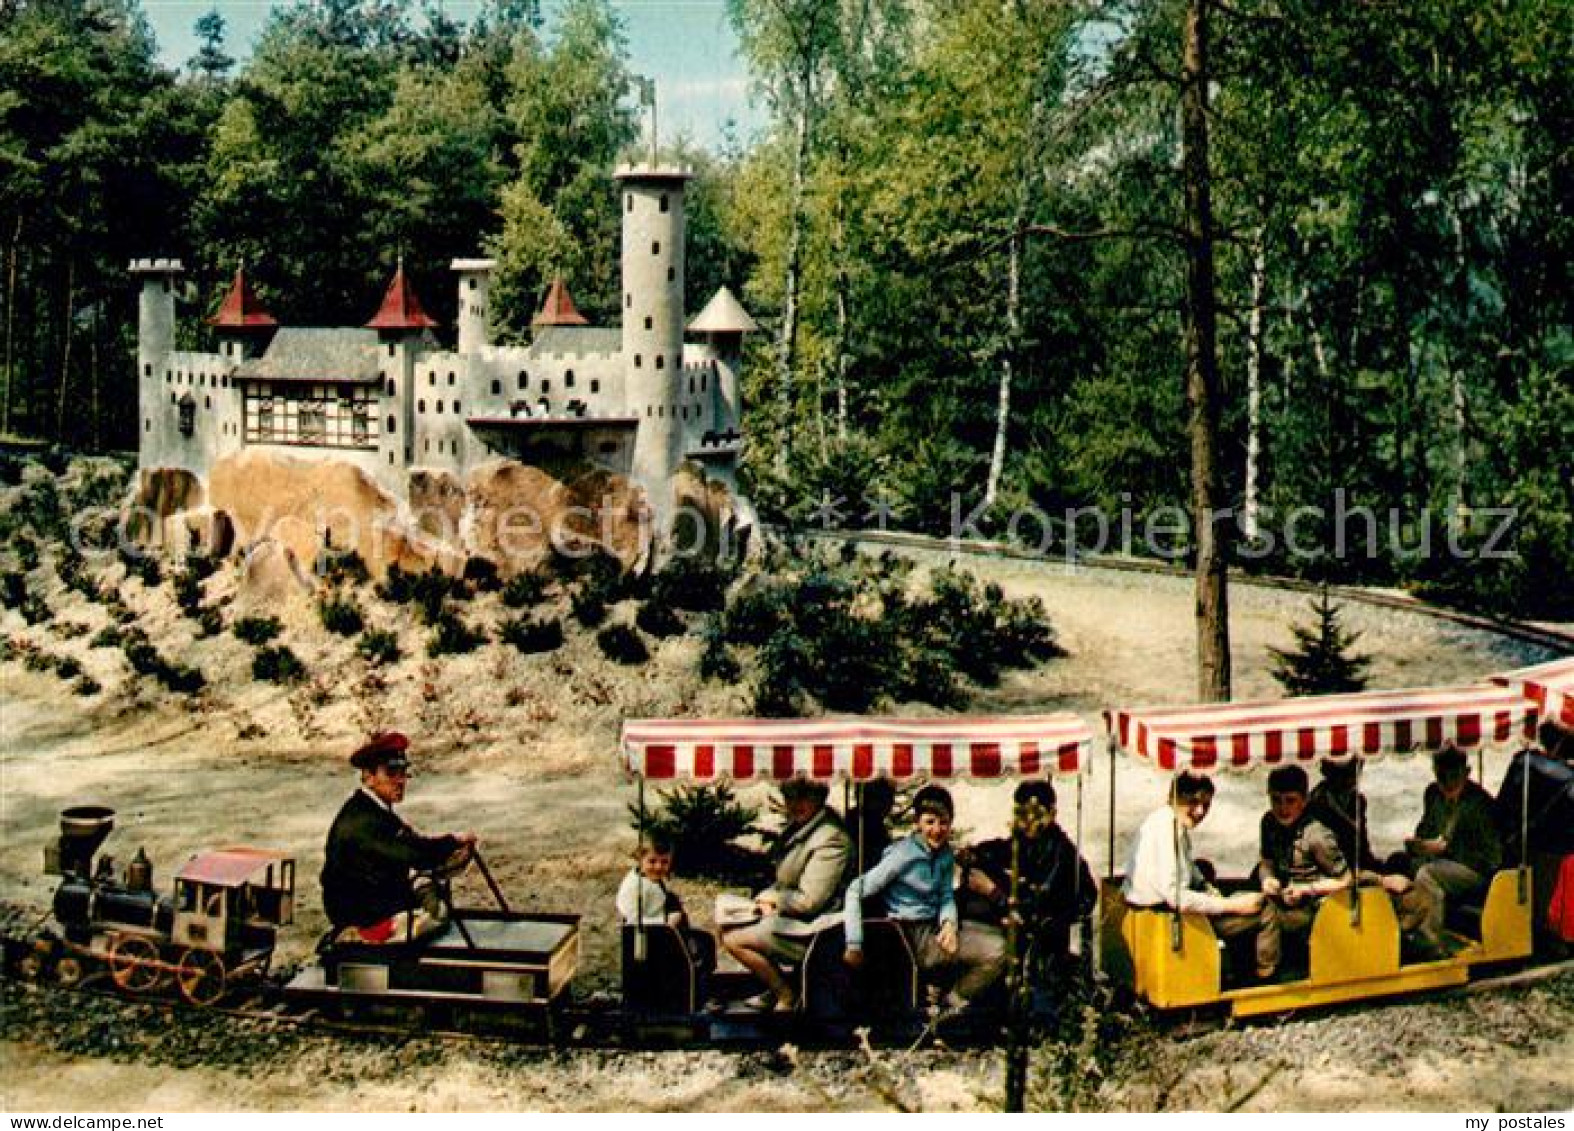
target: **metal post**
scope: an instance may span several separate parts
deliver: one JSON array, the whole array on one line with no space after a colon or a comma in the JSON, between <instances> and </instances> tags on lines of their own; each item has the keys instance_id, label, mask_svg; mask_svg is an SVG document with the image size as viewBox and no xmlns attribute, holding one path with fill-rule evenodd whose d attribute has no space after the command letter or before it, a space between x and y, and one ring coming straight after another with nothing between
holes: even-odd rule
<instances>
[{"instance_id":1,"label":"metal post","mask_svg":"<svg viewBox=\"0 0 1574 1131\"><path fill-rule=\"evenodd\" d=\"M1529 846L1528 841L1529 829L1528 825L1530 780L1532 765L1531 751L1527 748L1522 754L1522 802L1520 846L1520 866L1518 870L1517 893L1519 903L1523 905L1527 902L1530 873L1528 859Z\"/></svg>"},{"instance_id":2,"label":"metal post","mask_svg":"<svg viewBox=\"0 0 1574 1131\"><path fill-rule=\"evenodd\" d=\"M1355 758L1355 790L1352 805L1352 818L1355 826L1354 861L1348 862L1351 868L1350 909L1350 922L1353 928L1361 924L1362 912L1360 890L1361 852L1365 838L1365 825L1361 791L1361 774L1363 760L1358 754Z\"/></svg>"},{"instance_id":3,"label":"metal post","mask_svg":"<svg viewBox=\"0 0 1574 1131\"><path fill-rule=\"evenodd\" d=\"M638 964L644 964L647 956L647 940L644 925L643 902L643 876L638 880L640 899L636 915L636 933L634 943L634 961ZM637 804L638 814L638 835L642 840L647 830L647 822L645 796L645 779L642 772L637 778L638 786Z\"/></svg>"}]
</instances>

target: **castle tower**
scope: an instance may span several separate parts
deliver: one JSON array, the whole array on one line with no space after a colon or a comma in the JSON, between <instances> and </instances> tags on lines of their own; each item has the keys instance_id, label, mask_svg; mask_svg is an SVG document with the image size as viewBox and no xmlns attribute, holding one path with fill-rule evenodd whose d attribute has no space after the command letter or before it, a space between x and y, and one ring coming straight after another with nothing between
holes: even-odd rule
<instances>
[{"instance_id":1,"label":"castle tower","mask_svg":"<svg viewBox=\"0 0 1574 1131\"><path fill-rule=\"evenodd\" d=\"M217 330L225 357L235 362L258 356L278 324L262 305L245 276L244 263L237 270L230 289L221 303L217 313L207 320Z\"/></svg>"},{"instance_id":2,"label":"castle tower","mask_svg":"<svg viewBox=\"0 0 1574 1131\"><path fill-rule=\"evenodd\" d=\"M705 334L709 343L716 374L713 404L715 429L718 433L735 432L741 429L742 411L740 385L743 334L759 331L758 325L728 288L722 286L689 325L690 332Z\"/></svg>"},{"instance_id":3,"label":"castle tower","mask_svg":"<svg viewBox=\"0 0 1574 1131\"><path fill-rule=\"evenodd\" d=\"M175 279L185 271L180 261L168 259L137 259L129 263L129 273L140 278L137 366L140 414L139 439L139 461L143 468L160 466L159 454L166 448L167 413L159 411L161 399L166 390L165 379L175 342Z\"/></svg>"},{"instance_id":4,"label":"castle tower","mask_svg":"<svg viewBox=\"0 0 1574 1131\"><path fill-rule=\"evenodd\" d=\"M378 332L379 367L383 386L380 401L386 411L379 443L379 469L385 474L408 467L415 455L415 362L423 334L438 325L425 312L405 274L401 257L377 312L365 326ZM386 427L390 419L395 427Z\"/></svg>"},{"instance_id":5,"label":"castle tower","mask_svg":"<svg viewBox=\"0 0 1574 1131\"><path fill-rule=\"evenodd\" d=\"M682 373L684 265L684 188L691 174L684 170L647 165L621 167L614 176L622 185L622 342L627 412L639 418L631 471L649 494L659 530L666 530L672 507L671 479L682 458L683 426L677 413Z\"/></svg>"},{"instance_id":6,"label":"castle tower","mask_svg":"<svg viewBox=\"0 0 1574 1131\"><path fill-rule=\"evenodd\" d=\"M491 275L497 265L495 259L454 259L449 266L458 276L457 327L458 331L457 352L461 354L479 354L490 344L489 331L489 289Z\"/></svg>"}]
</instances>

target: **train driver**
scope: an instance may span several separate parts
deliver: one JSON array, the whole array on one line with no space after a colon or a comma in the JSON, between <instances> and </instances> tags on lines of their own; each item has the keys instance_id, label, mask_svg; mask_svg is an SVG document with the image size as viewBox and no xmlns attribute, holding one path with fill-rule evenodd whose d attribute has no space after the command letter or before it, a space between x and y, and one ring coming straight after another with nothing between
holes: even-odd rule
<instances>
[{"instance_id":1,"label":"train driver","mask_svg":"<svg viewBox=\"0 0 1574 1131\"><path fill-rule=\"evenodd\" d=\"M344 802L329 831L321 880L325 910L333 927L335 941L386 944L411 941L433 933L444 924L447 913L429 876L419 874L456 868L467 862L477 836L472 832L423 837L393 811L403 799L409 774L408 739L397 731L378 734L354 752L348 761L360 774L360 787Z\"/></svg>"}]
</instances>

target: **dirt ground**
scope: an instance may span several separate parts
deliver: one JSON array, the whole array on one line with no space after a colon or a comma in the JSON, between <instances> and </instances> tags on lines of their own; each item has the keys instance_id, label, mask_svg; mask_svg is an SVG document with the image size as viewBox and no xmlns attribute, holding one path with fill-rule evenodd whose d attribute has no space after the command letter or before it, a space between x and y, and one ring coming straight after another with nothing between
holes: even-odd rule
<instances>
[{"instance_id":1,"label":"dirt ground","mask_svg":"<svg viewBox=\"0 0 1574 1131\"><path fill-rule=\"evenodd\" d=\"M0 629L79 657L106 689L88 701L70 695L55 676L0 664L0 900L43 911L53 887L39 865L62 807L106 803L119 813L107 850L124 861L142 847L155 862L158 886L194 850L246 842L294 852L300 876L297 923L284 933L281 961L300 961L324 926L316 881L325 829L355 779L343 759L366 730L395 724L416 739L417 769L403 813L424 829L472 828L515 905L585 916L579 992L609 991L616 982L612 898L633 846L627 810L636 793L615 765L616 734L624 717L743 714L743 691L699 682L693 638L665 641L643 669L615 668L582 637L552 655L525 657L498 643L440 663L410 657L379 678L299 609L284 609L290 642L315 675L306 689L288 693L249 678L250 649L229 635L198 641L163 594L127 580L121 590L154 640L178 658L200 660L211 689L191 701L127 678L118 651L87 648L88 633L61 640L7 612ZM145 1034L116 1049L76 1047L53 1027L20 1020L49 1007L7 984L0 1105L9 1110L521 1110L986 1109L996 1102L998 1059L931 1050L916 1054L797 1054L778 1061L723 1053L583 1053L412 1045L408 1064L395 1074L372 1069L377 1050L294 1041L260 1073L210 1058L170 1064ZM1265 1071L1249 1109L1548 1110L1573 1103L1567 1065L1574 1061L1574 993L1564 981L1521 1000L1510 1042L1479 1041L1480 1019L1437 1002L1395 1008L1439 1011L1411 1025L1413 1055L1340 1060L1326 1033L1295 1045L1296 1024L1247 1030L1241 1047L1209 1050L1229 1072ZM1016 594L1041 596L1068 656L981 693L976 711L1077 710L1096 723L1103 707L1189 700L1193 692L1192 589L1181 579L998 563L974 568ZM1549 657L1539 650L1410 614L1351 607L1346 614L1379 687L1454 683ZM1289 644L1288 622L1305 619L1306 597L1238 586L1231 594L1237 696L1275 696L1265 649ZM1198 850L1229 866L1250 864L1264 785L1257 777L1226 778ZM1394 848L1416 820L1427 767L1417 760L1390 760L1366 776L1379 850ZM1101 874L1109 861L1109 765L1101 756L1082 785L1062 783L1061 817ZM1160 799L1162 778L1121 759L1115 810L1117 860L1141 815ZM1008 788L958 787L961 835L998 835L1010 804ZM1219 1081L1189 1096L1108 1092L1107 1107L1216 1106L1230 1090ZM58 617L100 628L103 611L69 594L50 596ZM1506 751L1487 754L1483 778L1494 788L1504 773ZM710 903L696 884L679 883L695 913ZM1320 1021L1370 1026L1391 1010ZM415 628L399 627L407 656L420 654ZM763 805L767 790L754 785L743 796Z\"/></svg>"}]
</instances>

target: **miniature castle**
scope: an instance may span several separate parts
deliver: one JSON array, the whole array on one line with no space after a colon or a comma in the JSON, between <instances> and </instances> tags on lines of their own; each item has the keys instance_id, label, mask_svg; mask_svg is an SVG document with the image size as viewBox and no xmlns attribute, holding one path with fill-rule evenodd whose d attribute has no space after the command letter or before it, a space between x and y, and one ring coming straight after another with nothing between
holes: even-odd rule
<instances>
[{"instance_id":1,"label":"miniature castle","mask_svg":"<svg viewBox=\"0 0 1574 1131\"><path fill-rule=\"evenodd\" d=\"M400 263L374 316L360 328L282 328L262 307L241 269L211 323L220 339L218 354L176 350L174 281L183 271L178 260L136 260L129 270L141 280L138 350L141 470L184 470L203 482L216 461L251 448L270 448L282 456L353 464L397 500L408 501L412 472L446 472L459 477L490 460L507 459L550 470L588 466L625 477L644 492L657 535L671 529L675 475L690 462L735 496L741 420L739 377L743 335L758 327L726 287L684 326L685 170L627 165L614 174L621 187L622 326L592 327L576 309L562 280L553 281L528 346L496 346L489 338L489 287L494 260L454 259L459 296L456 345L445 350Z\"/></svg>"}]
</instances>

